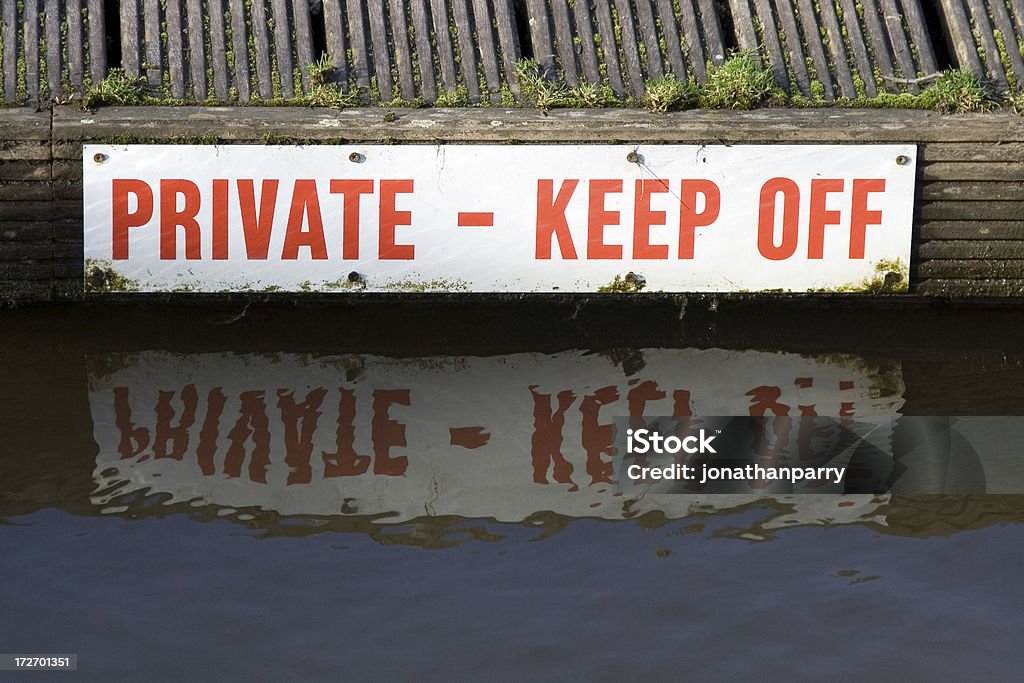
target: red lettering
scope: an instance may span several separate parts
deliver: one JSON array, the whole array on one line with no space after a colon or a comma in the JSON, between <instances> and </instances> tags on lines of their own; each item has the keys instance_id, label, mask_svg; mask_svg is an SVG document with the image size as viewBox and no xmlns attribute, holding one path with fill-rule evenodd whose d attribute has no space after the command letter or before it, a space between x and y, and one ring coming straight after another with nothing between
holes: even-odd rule
<instances>
[{"instance_id":1,"label":"red lettering","mask_svg":"<svg viewBox=\"0 0 1024 683\"><path fill-rule=\"evenodd\" d=\"M339 410L336 433L336 451L332 453L322 452L325 478L360 475L367 471L371 460L369 456L359 454L354 450L356 405L354 391L342 389L339 404Z\"/></svg>"},{"instance_id":2,"label":"red lettering","mask_svg":"<svg viewBox=\"0 0 1024 683\"><path fill-rule=\"evenodd\" d=\"M112 259L117 260L123 260L128 258L129 251L128 236L128 229L132 227L140 227L149 222L153 215L154 201L152 188L145 181L133 179L114 179L112 183ZM136 211L129 212L129 195L135 195L137 202Z\"/></svg>"},{"instance_id":3,"label":"red lettering","mask_svg":"<svg viewBox=\"0 0 1024 683\"><path fill-rule=\"evenodd\" d=\"M299 247L308 247L312 260L324 260L328 258L324 234L322 217L315 180L309 179L299 179L295 181L282 254L282 260L297 260ZM310 227L308 231L301 230L305 222Z\"/></svg>"},{"instance_id":4,"label":"red lettering","mask_svg":"<svg viewBox=\"0 0 1024 683\"><path fill-rule=\"evenodd\" d=\"M765 183L760 192L760 210L758 222L758 249L762 256L770 260L785 260L794 254L797 246L799 225L799 188L793 180L786 178L772 178ZM777 247L775 244L775 219L777 196L779 192L783 193L783 222L782 241Z\"/></svg>"},{"instance_id":5,"label":"red lettering","mask_svg":"<svg viewBox=\"0 0 1024 683\"><path fill-rule=\"evenodd\" d=\"M263 391L247 391L240 394L241 405L238 419L228 435L230 446L225 456L224 471L228 476L236 478L241 476L241 468L246 456L245 442L251 438L253 445L248 471L250 480L257 483L266 483L266 470L269 465L269 452L270 436Z\"/></svg>"},{"instance_id":6,"label":"red lettering","mask_svg":"<svg viewBox=\"0 0 1024 683\"><path fill-rule=\"evenodd\" d=\"M529 387L534 401L534 430L531 446L531 456L533 468L533 479L535 483L548 484L547 474L549 466L553 463L553 477L555 482L565 484L573 484L570 490L575 491L579 489L572 481L571 476L573 472L572 464L566 460L561 452L562 435L565 419L565 412L575 400L575 395L568 389L557 394L558 408L552 411L550 394L537 394L534 387Z\"/></svg>"},{"instance_id":7,"label":"red lettering","mask_svg":"<svg viewBox=\"0 0 1024 683\"><path fill-rule=\"evenodd\" d=\"M629 391L627 395L628 409L628 413L630 417L642 417L646 408L646 404L651 401L665 398L667 394L658 388L656 382L649 380L639 384Z\"/></svg>"},{"instance_id":8,"label":"red lettering","mask_svg":"<svg viewBox=\"0 0 1024 683\"><path fill-rule=\"evenodd\" d=\"M849 257L853 259L863 259L865 254L866 228L870 225L880 225L882 221L882 215L881 211L867 209L868 194L873 193L885 192L885 179L855 179L853 182L851 216L851 231Z\"/></svg>"},{"instance_id":9,"label":"red lettering","mask_svg":"<svg viewBox=\"0 0 1024 683\"><path fill-rule=\"evenodd\" d=\"M582 445L586 453L587 463L586 468L592 484L603 483L611 483L613 471L612 463L601 458L603 453L610 457L614 455L614 424L600 424L598 420L601 407L618 400L619 396L617 388L613 386L602 387L581 401L580 410L582 414Z\"/></svg>"},{"instance_id":10,"label":"red lettering","mask_svg":"<svg viewBox=\"0 0 1024 683\"><path fill-rule=\"evenodd\" d=\"M552 245L553 239L557 239L561 258L565 260L578 258L565 216L568 205L579 182L576 178L563 181L558 192L557 198L553 198L553 179L538 179L537 196L536 242L535 256L538 260L551 258Z\"/></svg>"},{"instance_id":11,"label":"red lettering","mask_svg":"<svg viewBox=\"0 0 1024 683\"><path fill-rule=\"evenodd\" d=\"M214 179L212 186L212 259L217 260L226 260L228 256L228 211L229 181L225 179Z\"/></svg>"},{"instance_id":12,"label":"red lettering","mask_svg":"<svg viewBox=\"0 0 1024 683\"><path fill-rule=\"evenodd\" d=\"M405 424L390 419L388 412L391 405L410 406L410 390L374 390L373 395L373 415L371 424L372 438L374 450L374 473L390 476L400 476L405 473L409 462L406 456L391 457L390 450L394 446L407 447Z\"/></svg>"},{"instance_id":13,"label":"red lettering","mask_svg":"<svg viewBox=\"0 0 1024 683\"><path fill-rule=\"evenodd\" d=\"M239 179L237 183L239 196L241 217L247 256L250 260L267 260L278 191L279 180L262 180L259 213L257 219L254 181L250 179Z\"/></svg>"},{"instance_id":14,"label":"red lettering","mask_svg":"<svg viewBox=\"0 0 1024 683\"><path fill-rule=\"evenodd\" d=\"M330 193L335 194L340 194L344 195L343 212L343 259L359 259L360 199L362 194L371 194L374 190L374 180L350 180L331 179L330 184Z\"/></svg>"},{"instance_id":15,"label":"red lettering","mask_svg":"<svg viewBox=\"0 0 1024 683\"><path fill-rule=\"evenodd\" d=\"M842 179L813 179L811 183L810 202L808 259L822 259L824 248L824 228L829 225L840 225L841 211L826 209L828 194L843 191L846 182Z\"/></svg>"},{"instance_id":16,"label":"red lettering","mask_svg":"<svg viewBox=\"0 0 1024 683\"><path fill-rule=\"evenodd\" d=\"M411 211L396 211L395 199L397 194L408 194L414 191L414 180L408 180L382 180L379 185L381 193L379 215L380 220L379 231L379 259L384 260L414 260L415 247L411 245L399 245L395 243L395 229L400 226L411 226Z\"/></svg>"},{"instance_id":17,"label":"red lettering","mask_svg":"<svg viewBox=\"0 0 1024 683\"><path fill-rule=\"evenodd\" d=\"M714 182L703 179L690 179L681 181L680 202L680 226L678 254L680 259L694 259L694 252L695 232L696 228L709 226L716 221L720 213L721 199L720 189ZM705 207L700 213L696 211L698 193L704 196Z\"/></svg>"},{"instance_id":18,"label":"red lettering","mask_svg":"<svg viewBox=\"0 0 1024 683\"><path fill-rule=\"evenodd\" d=\"M177 258L176 240L177 228L183 228L185 236L185 258L191 260L201 259L200 227L196 218L201 206L201 197L199 187L191 181L182 179L160 180L160 259L165 260L173 260ZM184 205L180 211L177 207L179 194L184 198Z\"/></svg>"},{"instance_id":19,"label":"red lettering","mask_svg":"<svg viewBox=\"0 0 1024 683\"><path fill-rule=\"evenodd\" d=\"M188 447L189 439L189 429L193 425L198 401L198 397L195 386L191 384L183 388L181 395L183 411L177 427L171 427L171 421L175 415L175 411L170 402L175 392L167 391L160 391L158 395L158 401L155 409L156 419L155 437L153 446L154 450L154 457L158 459L167 458L181 460ZM173 442L173 449L168 453L168 442Z\"/></svg>"},{"instance_id":20,"label":"red lettering","mask_svg":"<svg viewBox=\"0 0 1024 683\"><path fill-rule=\"evenodd\" d=\"M139 454L149 446L149 430L143 427L135 427L132 418L130 403L128 399L129 391L128 387L115 387L113 391L114 399L115 425L120 433L118 452L122 460L131 458Z\"/></svg>"},{"instance_id":21,"label":"red lettering","mask_svg":"<svg viewBox=\"0 0 1024 683\"><path fill-rule=\"evenodd\" d=\"M208 409L201 429L196 453L199 466L203 475L210 476L215 474L214 458L219 437L219 423L227 398L220 387L211 390L208 395Z\"/></svg>"},{"instance_id":22,"label":"red lettering","mask_svg":"<svg viewBox=\"0 0 1024 683\"><path fill-rule=\"evenodd\" d=\"M312 480L311 456L313 448L313 439L320 414L319 408L327 392L322 387L309 392L303 402L296 404L292 390L278 389L278 404L284 426L285 462L290 468L286 484L307 484Z\"/></svg>"},{"instance_id":23,"label":"red lettering","mask_svg":"<svg viewBox=\"0 0 1024 683\"><path fill-rule=\"evenodd\" d=\"M604 229L609 226L618 226L620 219L620 212L605 210L605 196L610 193L622 193L623 181L619 179L610 180L591 180L589 185L588 234L587 259L608 259L613 260L622 258L622 245L609 245L604 243Z\"/></svg>"},{"instance_id":24,"label":"red lettering","mask_svg":"<svg viewBox=\"0 0 1024 683\"><path fill-rule=\"evenodd\" d=\"M668 191L667 183L662 180L637 180L635 184L634 213L633 259L649 259L664 260L668 258L668 245L650 245L650 227L657 225L665 225L667 218L666 211L651 211L651 196L656 193L663 193Z\"/></svg>"}]
</instances>

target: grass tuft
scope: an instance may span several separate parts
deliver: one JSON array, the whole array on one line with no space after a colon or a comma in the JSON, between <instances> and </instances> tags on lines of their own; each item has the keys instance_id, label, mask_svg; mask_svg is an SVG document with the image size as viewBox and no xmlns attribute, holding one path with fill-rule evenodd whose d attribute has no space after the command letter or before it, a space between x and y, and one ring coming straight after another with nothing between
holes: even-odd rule
<instances>
[{"instance_id":1,"label":"grass tuft","mask_svg":"<svg viewBox=\"0 0 1024 683\"><path fill-rule=\"evenodd\" d=\"M112 68L105 79L95 84L84 93L81 105L84 109L93 109L99 106L110 105L132 106L146 104L146 84L144 79L131 77L122 68Z\"/></svg>"},{"instance_id":2,"label":"grass tuft","mask_svg":"<svg viewBox=\"0 0 1024 683\"><path fill-rule=\"evenodd\" d=\"M647 82L645 86L644 105L653 112L660 113L685 109L695 106L698 100L698 90L694 81L682 81L670 73L661 78Z\"/></svg>"},{"instance_id":3,"label":"grass tuft","mask_svg":"<svg viewBox=\"0 0 1024 683\"><path fill-rule=\"evenodd\" d=\"M709 64L706 82L701 86L698 100L701 108L752 109L782 94L770 68L760 66L753 51L735 51L720 65Z\"/></svg>"}]
</instances>

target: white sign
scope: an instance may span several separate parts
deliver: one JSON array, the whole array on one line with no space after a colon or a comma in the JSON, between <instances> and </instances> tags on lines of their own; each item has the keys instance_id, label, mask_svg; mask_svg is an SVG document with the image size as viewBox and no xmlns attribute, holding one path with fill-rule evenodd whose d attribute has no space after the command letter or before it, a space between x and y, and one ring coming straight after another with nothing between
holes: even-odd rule
<instances>
[{"instance_id":1,"label":"white sign","mask_svg":"<svg viewBox=\"0 0 1024 683\"><path fill-rule=\"evenodd\" d=\"M841 146L797 145L744 146L610 145L201 146L85 145L84 154L86 288L104 291L434 291L513 292L840 290L869 290L883 281L905 287L910 255L916 154L914 145Z\"/></svg>"},{"instance_id":2,"label":"white sign","mask_svg":"<svg viewBox=\"0 0 1024 683\"><path fill-rule=\"evenodd\" d=\"M113 354L90 359L90 395L97 454L93 503L111 512L119 511L118 497L138 491L164 495L167 503L273 510L283 515L383 515L383 522L400 522L426 515L457 515L519 522L542 510L577 517L619 519L655 510L679 518L700 505L733 506L793 487L750 488L747 494L624 494L615 484L613 419L625 415L820 415L862 419L896 416L903 404L903 382L899 366L870 366L855 357L836 354L821 358L752 351L646 349L633 352L624 371L621 357L573 352L550 355L528 353L489 357L390 358L362 355L312 357L289 354ZM830 496L799 495L816 521L841 519L858 511L838 486L826 484L813 490ZM784 436L795 444L818 437L795 431Z\"/></svg>"}]
</instances>

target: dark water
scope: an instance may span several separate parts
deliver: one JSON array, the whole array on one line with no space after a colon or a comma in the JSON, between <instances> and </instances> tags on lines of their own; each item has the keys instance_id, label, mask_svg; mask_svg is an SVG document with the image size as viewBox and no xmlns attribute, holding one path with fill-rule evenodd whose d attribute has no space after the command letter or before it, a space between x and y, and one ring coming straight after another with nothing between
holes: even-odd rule
<instances>
[{"instance_id":1,"label":"dark water","mask_svg":"<svg viewBox=\"0 0 1024 683\"><path fill-rule=\"evenodd\" d=\"M623 496L611 482L605 425L627 413L743 414L763 409L869 416L1024 415L1024 316L1016 310L723 305L715 312L667 301L628 306L576 302L542 304L394 303L371 306L250 304L79 306L13 310L0 313L0 653L78 653L80 679L273 680L654 679L1019 679L1024 544L1024 457L1015 441L990 433L974 451L947 449L910 468L890 494ZM944 495L912 494L939 482Z\"/></svg>"}]
</instances>

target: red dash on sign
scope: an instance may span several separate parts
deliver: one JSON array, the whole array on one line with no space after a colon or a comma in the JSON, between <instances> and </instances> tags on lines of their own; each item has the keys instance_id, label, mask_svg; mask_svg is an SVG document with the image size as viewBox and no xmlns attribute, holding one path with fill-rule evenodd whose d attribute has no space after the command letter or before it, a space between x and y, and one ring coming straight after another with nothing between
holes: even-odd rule
<instances>
[{"instance_id":1,"label":"red dash on sign","mask_svg":"<svg viewBox=\"0 0 1024 683\"><path fill-rule=\"evenodd\" d=\"M493 212L459 212L458 217L458 227L493 227L494 223L494 216Z\"/></svg>"}]
</instances>

